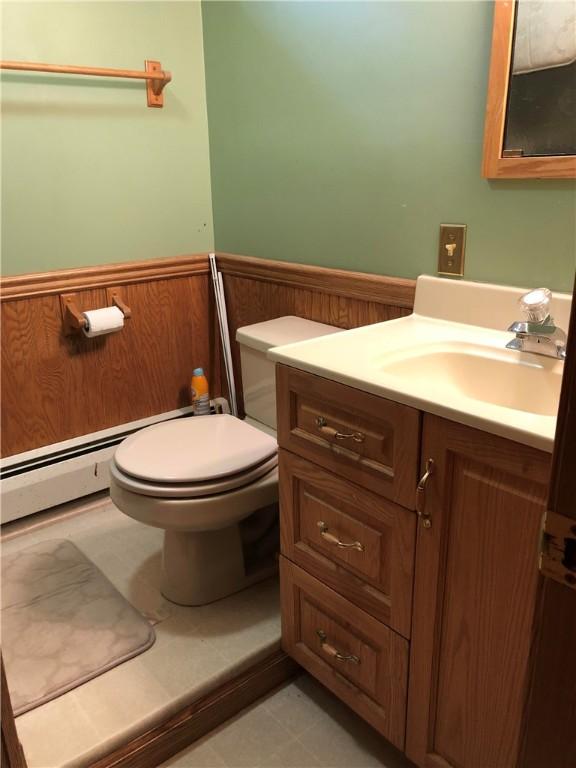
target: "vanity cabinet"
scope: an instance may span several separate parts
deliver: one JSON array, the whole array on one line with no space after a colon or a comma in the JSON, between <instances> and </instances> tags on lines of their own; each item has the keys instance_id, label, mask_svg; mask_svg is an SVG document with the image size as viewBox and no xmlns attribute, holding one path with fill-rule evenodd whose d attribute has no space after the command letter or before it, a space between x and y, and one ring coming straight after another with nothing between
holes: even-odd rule
<instances>
[{"instance_id":1,"label":"vanity cabinet","mask_svg":"<svg viewBox=\"0 0 576 768\"><path fill-rule=\"evenodd\" d=\"M519 766L530 671L530 657L541 587L538 567L542 526L550 468L550 455L285 366L277 366L277 386L281 527L282 644L288 653L410 757L421 768L513 768Z\"/></svg>"}]
</instances>

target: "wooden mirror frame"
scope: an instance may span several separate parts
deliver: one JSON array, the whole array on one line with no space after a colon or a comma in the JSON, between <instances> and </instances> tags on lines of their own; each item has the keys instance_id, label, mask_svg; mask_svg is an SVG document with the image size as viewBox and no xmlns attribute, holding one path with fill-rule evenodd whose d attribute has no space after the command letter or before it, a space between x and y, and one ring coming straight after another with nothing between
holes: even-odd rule
<instances>
[{"instance_id":1,"label":"wooden mirror frame","mask_svg":"<svg viewBox=\"0 0 576 768\"><path fill-rule=\"evenodd\" d=\"M482 177L490 179L517 178L567 178L576 178L576 155L564 156L520 157L503 157L503 149L511 60L513 51L515 8L516 0L495 0L491 57L485 123Z\"/></svg>"}]
</instances>

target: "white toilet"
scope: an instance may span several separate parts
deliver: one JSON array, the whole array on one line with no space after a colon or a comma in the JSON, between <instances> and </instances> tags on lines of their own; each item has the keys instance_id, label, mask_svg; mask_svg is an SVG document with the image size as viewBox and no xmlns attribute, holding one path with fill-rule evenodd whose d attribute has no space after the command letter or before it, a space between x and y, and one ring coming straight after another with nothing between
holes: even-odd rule
<instances>
[{"instance_id":1,"label":"white toilet","mask_svg":"<svg viewBox=\"0 0 576 768\"><path fill-rule=\"evenodd\" d=\"M111 463L111 499L122 512L143 523L164 529L162 593L171 601L185 605L201 605L226 596L271 575L275 570L278 545L278 490L276 425L275 368L265 355L270 348L336 332L341 329L295 317L284 317L238 329L246 416L244 421L226 414L176 419L146 428L132 435L120 444Z\"/></svg>"}]
</instances>

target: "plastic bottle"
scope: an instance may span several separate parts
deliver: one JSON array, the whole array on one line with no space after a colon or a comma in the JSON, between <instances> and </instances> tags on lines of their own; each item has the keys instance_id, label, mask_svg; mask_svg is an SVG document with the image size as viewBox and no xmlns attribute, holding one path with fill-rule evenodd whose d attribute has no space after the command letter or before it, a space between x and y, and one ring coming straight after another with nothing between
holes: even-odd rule
<instances>
[{"instance_id":1,"label":"plastic bottle","mask_svg":"<svg viewBox=\"0 0 576 768\"><path fill-rule=\"evenodd\" d=\"M196 368L193 372L191 383L191 392L193 411L195 416L210 415L210 398L208 388L208 382L204 373L203 368Z\"/></svg>"}]
</instances>

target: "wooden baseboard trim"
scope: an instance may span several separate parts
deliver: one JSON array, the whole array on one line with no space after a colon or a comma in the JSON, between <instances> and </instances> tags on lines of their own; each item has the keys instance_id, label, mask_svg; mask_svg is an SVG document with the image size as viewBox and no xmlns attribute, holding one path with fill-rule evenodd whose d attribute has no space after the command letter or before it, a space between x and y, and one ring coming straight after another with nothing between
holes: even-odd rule
<instances>
[{"instance_id":1,"label":"wooden baseboard trim","mask_svg":"<svg viewBox=\"0 0 576 768\"><path fill-rule=\"evenodd\" d=\"M313 291L354 298L376 303L413 309L416 281L411 279L396 278L372 274L271 260L218 252L217 257L219 269L226 275L240 277L296 287Z\"/></svg>"},{"instance_id":2,"label":"wooden baseboard trim","mask_svg":"<svg viewBox=\"0 0 576 768\"><path fill-rule=\"evenodd\" d=\"M203 275L209 272L208 253L195 254L133 262L115 263L83 268L62 270L4 277L0 279L0 301L24 299L90 289L197 275Z\"/></svg>"},{"instance_id":3,"label":"wooden baseboard trim","mask_svg":"<svg viewBox=\"0 0 576 768\"><path fill-rule=\"evenodd\" d=\"M300 671L300 667L282 651L277 651L265 660L179 712L161 725L154 728L92 764L90 768L155 768L236 714L279 685L291 679Z\"/></svg>"}]
</instances>

